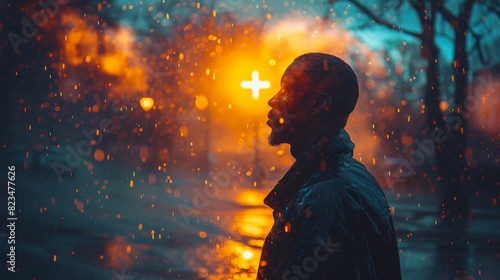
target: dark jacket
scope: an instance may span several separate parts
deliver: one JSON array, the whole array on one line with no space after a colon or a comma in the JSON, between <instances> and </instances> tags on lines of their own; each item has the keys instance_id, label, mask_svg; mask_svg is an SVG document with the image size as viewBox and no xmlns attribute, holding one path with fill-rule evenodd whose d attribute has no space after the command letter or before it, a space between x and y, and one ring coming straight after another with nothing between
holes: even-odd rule
<instances>
[{"instance_id":1,"label":"dark jacket","mask_svg":"<svg viewBox=\"0 0 500 280\"><path fill-rule=\"evenodd\" d=\"M398 249L395 231L389 207L381 187L364 166L352 157L354 145L344 129L329 138L324 138L307 153L296 161L290 169L263 201L274 210L275 222L264 243L257 280L286 279L292 280L313 279L401 279Z\"/></svg>"}]
</instances>

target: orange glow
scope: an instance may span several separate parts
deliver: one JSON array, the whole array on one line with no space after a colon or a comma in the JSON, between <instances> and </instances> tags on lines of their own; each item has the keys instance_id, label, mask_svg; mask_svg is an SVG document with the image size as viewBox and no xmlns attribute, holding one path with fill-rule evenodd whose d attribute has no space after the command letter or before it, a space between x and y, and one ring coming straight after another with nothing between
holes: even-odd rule
<instances>
[{"instance_id":1,"label":"orange glow","mask_svg":"<svg viewBox=\"0 0 500 280\"><path fill-rule=\"evenodd\" d=\"M236 230L243 235L248 236L255 238L264 238L267 234L271 227L273 223L271 213L267 212L263 212L259 210L255 209L250 210L241 212L237 216L237 218L234 226Z\"/></svg>"},{"instance_id":2,"label":"orange glow","mask_svg":"<svg viewBox=\"0 0 500 280\"><path fill-rule=\"evenodd\" d=\"M145 145L141 146L140 145L139 154L140 157L142 162L146 162L149 158L149 150L148 146L143 146Z\"/></svg>"},{"instance_id":3,"label":"orange glow","mask_svg":"<svg viewBox=\"0 0 500 280\"><path fill-rule=\"evenodd\" d=\"M125 68L125 57L121 54L113 54L111 55L105 56L102 62L102 69L110 74L114 75L118 75L122 74Z\"/></svg>"},{"instance_id":4,"label":"orange glow","mask_svg":"<svg viewBox=\"0 0 500 280\"><path fill-rule=\"evenodd\" d=\"M150 173L148 176L148 183L152 185L156 184L156 174L154 173Z\"/></svg>"},{"instance_id":5,"label":"orange glow","mask_svg":"<svg viewBox=\"0 0 500 280\"><path fill-rule=\"evenodd\" d=\"M97 17L90 15L83 17L76 11L69 9L62 15L61 24L70 30L60 37L64 45L64 61L58 65L53 65L60 71L59 75L67 77L61 80L60 88L61 92L69 93L62 95L64 98L74 100L75 96L72 92L75 88L75 82L81 78L77 76L79 71L74 70L85 68L88 72L100 77L113 76L117 78L113 83L113 92L108 93L118 92L129 94L134 90L145 91L148 87L146 80L146 70L149 66L145 64L137 54L137 48L135 44L135 37L133 29L124 27L117 27L101 29L96 27L94 23L100 21Z\"/></svg>"},{"instance_id":6,"label":"orange glow","mask_svg":"<svg viewBox=\"0 0 500 280\"><path fill-rule=\"evenodd\" d=\"M284 230L287 234L288 233L291 231L291 226L290 222L288 222L285 224Z\"/></svg>"},{"instance_id":7,"label":"orange glow","mask_svg":"<svg viewBox=\"0 0 500 280\"><path fill-rule=\"evenodd\" d=\"M206 109L208 106L208 98L203 95L197 95L195 101L195 105L197 109L202 110Z\"/></svg>"},{"instance_id":8,"label":"orange glow","mask_svg":"<svg viewBox=\"0 0 500 280\"><path fill-rule=\"evenodd\" d=\"M76 205L77 210L81 212L82 213L84 213L84 203L80 201L78 201L75 197L74 202L75 207Z\"/></svg>"},{"instance_id":9,"label":"orange glow","mask_svg":"<svg viewBox=\"0 0 500 280\"><path fill-rule=\"evenodd\" d=\"M224 129L225 137L213 137L210 144L214 147L224 147L224 152L239 152L248 150L253 147L254 140L247 136L251 134L251 129L257 127L258 133L258 146L263 148L260 155L266 154L267 160L276 161L275 166L280 169L292 162L291 156L282 150L267 149L267 138L270 129L265 125L266 116L270 109L266 102L280 90L280 79L287 66L299 55L309 52L320 52L333 54L347 61L352 60L352 50L355 45L357 55L364 57L352 65L359 73L368 75L375 81L388 75L379 53L372 51L349 32L340 28L317 28L317 24L314 20L298 22L294 19L285 19L271 26L256 40L245 40L246 36L236 35L231 38L232 45L224 44L224 51L208 64L199 68L204 70L201 75L209 77L216 73L216 77L212 84L214 95L210 96L212 120L212 126L221 125L213 130ZM370 170L375 172L382 167L378 152L379 144L386 139L373 138L373 131L370 126L370 118L366 112L357 110L351 115L347 129L356 144L355 157L359 160L367 160ZM254 97L258 96L258 99L253 98L250 90L242 87L241 81L249 82L256 79L252 79L251 71L258 71L258 81L268 81L270 85L269 89L260 88L257 95L254 90ZM374 89L379 93L377 98L391 98L390 89L382 95L377 82ZM241 139L240 147L228 144L227 138ZM397 115L396 108L380 114L386 117L393 117ZM243 174L252 169L244 168ZM246 124L248 131L242 131ZM367 101L361 100L364 104L369 105ZM235 113L242 117L235 118ZM253 28L245 28L245 32ZM247 125L254 122L253 126ZM248 173L252 176L255 172Z\"/></svg>"},{"instance_id":10,"label":"orange glow","mask_svg":"<svg viewBox=\"0 0 500 280\"><path fill-rule=\"evenodd\" d=\"M264 193L252 190L240 190L236 200L239 204L247 206L253 206L264 205L263 202L265 195Z\"/></svg>"},{"instance_id":11,"label":"orange glow","mask_svg":"<svg viewBox=\"0 0 500 280\"><path fill-rule=\"evenodd\" d=\"M97 31L91 29L75 27L71 31L65 38L65 55L69 58L69 62L74 65L78 65L83 63L86 57L92 57L97 55L98 47L99 36ZM70 19L66 16L67 20L67 23Z\"/></svg>"},{"instance_id":12,"label":"orange glow","mask_svg":"<svg viewBox=\"0 0 500 280\"><path fill-rule=\"evenodd\" d=\"M229 239L216 246L218 249L212 248L214 246L201 246L196 249L196 255L203 260L204 266L195 268L204 279L216 280L237 279L255 279L260 255L260 249ZM208 273L207 267L217 267L217 273ZM221 267L221 259L228 263Z\"/></svg>"},{"instance_id":13,"label":"orange glow","mask_svg":"<svg viewBox=\"0 0 500 280\"><path fill-rule=\"evenodd\" d=\"M94 155L95 160L101 162L99 161L103 161L105 157L104 151L101 149L99 148L95 150Z\"/></svg>"},{"instance_id":14,"label":"orange glow","mask_svg":"<svg viewBox=\"0 0 500 280\"><path fill-rule=\"evenodd\" d=\"M215 246L208 244L196 247L192 252L196 255L196 259L201 260L201 264L192 264L194 270L198 270L204 278L214 280L239 279L255 279L264 240L273 223L273 218L272 213L269 209L262 207L253 207L249 208L244 208L236 212L233 219L229 220L216 218L219 221L228 223L223 226L230 228L232 236L244 236L244 239L236 238L210 237L214 240L218 240ZM253 189L238 194L237 202L246 205L263 205L262 199L265 194ZM201 238L206 238L207 233L203 231L198 233ZM192 254L188 250L187 255Z\"/></svg>"},{"instance_id":15,"label":"orange glow","mask_svg":"<svg viewBox=\"0 0 500 280\"><path fill-rule=\"evenodd\" d=\"M152 109L152 108L154 104L154 99L150 97L144 97L140 99L140 105L142 109L146 112L147 112Z\"/></svg>"},{"instance_id":16,"label":"orange glow","mask_svg":"<svg viewBox=\"0 0 500 280\"><path fill-rule=\"evenodd\" d=\"M168 148L164 148L159 150L159 156L161 160L165 162L166 161L169 159L169 152Z\"/></svg>"},{"instance_id":17,"label":"orange glow","mask_svg":"<svg viewBox=\"0 0 500 280\"><path fill-rule=\"evenodd\" d=\"M253 258L254 254L253 252L249 250L246 250L242 252L242 255L243 259L248 260Z\"/></svg>"},{"instance_id":18,"label":"orange glow","mask_svg":"<svg viewBox=\"0 0 500 280\"><path fill-rule=\"evenodd\" d=\"M188 135L188 127L184 125L182 125L179 130L179 133L181 137L187 137Z\"/></svg>"},{"instance_id":19,"label":"orange glow","mask_svg":"<svg viewBox=\"0 0 500 280\"><path fill-rule=\"evenodd\" d=\"M500 79L494 75L492 79L491 74L488 70L477 75L471 84L471 89L469 92L464 105L467 110L473 112L471 115L473 122L485 132L492 136L498 136L498 132L500 131L500 122L498 121L500 114L500 96L497 94L500 90ZM485 84L484 81L490 79L493 81Z\"/></svg>"},{"instance_id":20,"label":"orange glow","mask_svg":"<svg viewBox=\"0 0 500 280\"><path fill-rule=\"evenodd\" d=\"M441 112L442 112L446 111L449 107L449 103L446 101L440 101L439 105Z\"/></svg>"},{"instance_id":21,"label":"orange glow","mask_svg":"<svg viewBox=\"0 0 500 280\"><path fill-rule=\"evenodd\" d=\"M218 71L214 83L215 88L214 91L225 96L219 96L227 101L236 112L241 112L248 116L265 116L269 108L266 101L271 98L279 89L279 81L282 73L278 73L274 67L270 66L267 59L261 56L257 56L247 49L236 49L230 55L222 56L217 59L217 63L211 67L212 71Z\"/></svg>"},{"instance_id":22,"label":"orange glow","mask_svg":"<svg viewBox=\"0 0 500 280\"><path fill-rule=\"evenodd\" d=\"M405 146L409 147L413 145L413 138L410 136L405 134L401 136L401 141Z\"/></svg>"},{"instance_id":23,"label":"orange glow","mask_svg":"<svg viewBox=\"0 0 500 280\"><path fill-rule=\"evenodd\" d=\"M127 267L131 264L133 259L131 255L130 255L128 251L132 251L131 245L126 241L124 237L120 236L116 236L105 245L105 252L101 259L106 259L106 264L110 267Z\"/></svg>"}]
</instances>

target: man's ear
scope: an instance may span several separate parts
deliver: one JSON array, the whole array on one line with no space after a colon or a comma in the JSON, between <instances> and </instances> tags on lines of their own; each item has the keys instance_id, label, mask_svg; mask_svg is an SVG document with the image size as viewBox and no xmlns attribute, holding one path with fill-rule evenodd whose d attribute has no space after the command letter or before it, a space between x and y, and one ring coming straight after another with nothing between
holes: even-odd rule
<instances>
[{"instance_id":1,"label":"man's ear","mask_svg":"<svg viewBox=\"0 0 500 280\"><path fill-rule=\"evenodd\" d=\"M311 110L311 114L317 114L330 111L330 106L332 102L330 95L326 93L322 92L317 97L313 106Z\"/></svg>"}]
</instances>

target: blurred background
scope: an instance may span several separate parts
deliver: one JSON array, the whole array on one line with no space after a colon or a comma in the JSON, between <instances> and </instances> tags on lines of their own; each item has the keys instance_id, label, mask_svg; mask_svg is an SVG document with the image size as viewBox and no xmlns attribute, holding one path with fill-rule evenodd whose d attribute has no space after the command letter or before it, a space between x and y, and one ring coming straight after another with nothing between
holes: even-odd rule
<instances>
[{"instance_id":1,"label":"blurred background","mask_svg":"<svg viewBox=\"0 0 500 280\"><path fill-rule=\"evenodd\" d=\"M354 157L367 166L384 188L396 223L404 279L497 279L500 254L499 200L500 196L500 57L500 4L494 0L384 1L375 0L207 1L98 1L44 0L38 1L0 1L0 82L2 122L1 159L5 182L15 180L16 256L14 269L9 262L0 274L13 279L255 279L262 245L273 221L271 210L261 201L293 162L288 146L268 147L267 102L279 89L281 75L294 58L306 52L323 52L339 56L355 68L360 84L360 100L346 127L356 145ZM0 232L2 260L7 261L9 231L5 227ZM8 187L0 193L2 220L8 218ZM15 178L8 178L8 166L15 166Z\"/></svg>"}]
</instances>

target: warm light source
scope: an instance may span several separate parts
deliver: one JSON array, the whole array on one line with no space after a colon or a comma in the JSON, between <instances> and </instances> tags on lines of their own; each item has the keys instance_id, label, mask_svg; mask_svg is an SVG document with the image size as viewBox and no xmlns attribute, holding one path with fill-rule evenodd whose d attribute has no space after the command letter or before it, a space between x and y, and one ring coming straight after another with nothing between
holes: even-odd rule
<instances>
[{"instance_id":1,"label":"warm light source","mask_svg":"<svg viewBox=\"0 0 500 280\"><path fill-rule=\"evenodd\" d=\"M148 112L153 107L154 103L154 99L150 97L144 97L140 99L140 105L142 109L146 112Z\"/></svg>"},{"instance_id":2,"label":"warm light source","mask_svg":"<svg viewBox=\"0 0 500 280\"><path fill-rule=\"evenodd\" d=\"M250 250L246 250L242 252L242 255L243 259L247 260L251 259L254 255L253 252L249 251Z\"/></svg>"},{"instance_id":3,"label":"warm light source","mask_svg":"<svg viewBox=\"0 0 500 280\"><path fill-rule=\"evenodd\" d=\"M260 89L265 89L270 88L270 82L268 81L263 81L259 80L259 72L255 70L253 71L252 72L252 80L250 81L242 81L240 84L242 88L247 89L251 89L252 91L252 98L254 99L258 99L259 97L259 93Z\"/></svg>"}]
</instances>

